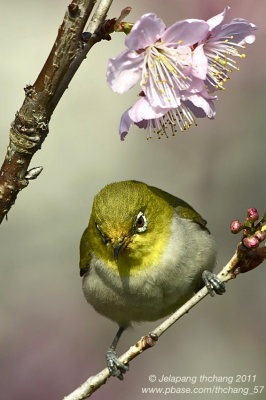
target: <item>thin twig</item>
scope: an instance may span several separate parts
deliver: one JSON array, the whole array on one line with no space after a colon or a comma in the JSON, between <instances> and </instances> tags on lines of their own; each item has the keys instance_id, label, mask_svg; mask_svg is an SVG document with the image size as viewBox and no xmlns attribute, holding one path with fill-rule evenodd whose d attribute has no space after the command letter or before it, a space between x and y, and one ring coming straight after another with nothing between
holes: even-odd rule
<instances>
[{"instance_id":1,"label":"thin twig","mask_svg":"<svg viewBox=\"0 0 266 400\"><path fill-rule=\"evenodd\" d=\"M93 35L106 18L106 14L113 0L98 0L98 4L89 25L91 36L87 43L83 43L82 36L85 26L97 0L73 0L69 5L63 21L59 29L57 37L50 53L35 83L25 87L25 98L21 108L16 114L15 119L11 126L10 133L10 140L5 158L0 173L0 224L16 200L19 191L28 185L30 179L35 179L41 171L41 167L35 168L31 174L27 173L28 167L35 152L39 150L49 131L48 125L54 110L78 68L92 46L102 38L98 35Z\"/></svg>"},{"instance_id":2,"label":"thin twig","mask_svg":"<svg viewBox=\"0 0 266 400\"><path fill-rule=\"evenodd\" d=\"M51 104L54 109L62 96L64 92L67 88L72 78L78 69L82 62L86 57L92 46L99 40L98 35L94 36L94 34L98 29L105 19L108 11L111 5L113 0L101 0L98 5L89 23L87 28L89 33L91 34L91 38L87 42L83 44L82 48L80 49L72 63L70 65L68 70L64 76L53 97Z\"/></svg>"},{"instance_id":3,"label":"thin twig","mask_svg":"<svg viewBox=\"0 0 266 400\"><path fill-rule=\"evenodd\" d=\"M164 333L178 320L190 310L198 303L207 296L208 291L205 285L200 291L199 291L189 300L173 314L151 332L143 337L134 345L129 348L119 359L122 363L127 364L136 357L149 348L153 347L156 343L159 337ZM247 251L244 258L238 250L224 267L218 275L218 277L221 281L226 282L236 277L240 273L246 272L256 267L266 259L266 247L265 247ZM66 396L63 400L82 400L89 397L106 382L110 375L108 369L106 368L97 374L97 375L89 377L84 383L70 394Z\"/></svg>"}]
</instances>

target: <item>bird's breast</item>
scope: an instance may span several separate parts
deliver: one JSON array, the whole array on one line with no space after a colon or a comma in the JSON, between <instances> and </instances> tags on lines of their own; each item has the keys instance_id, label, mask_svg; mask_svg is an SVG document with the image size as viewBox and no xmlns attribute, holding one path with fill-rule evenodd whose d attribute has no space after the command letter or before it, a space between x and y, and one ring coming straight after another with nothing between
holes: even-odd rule
<instances>
[{"instance_id":1,"label":"bird's breast","mask_svg":"<svg viewBox=\"0 0 266 400\"><path fill-rule=\"evenodd\" d=\"M206 232L199 230L199 226L188 220L173 218L169 238L162 249L159 244L154 243L155 247L151 246L147 259L143 261L143 255L139 254L136 259L120 259L118 263L108 262L94 255L91 261L90 269L84 277L83 284L84 295L97 311L124 326L132 321L155 320L168 314L188 299L192 295L204 269L213 269L215 254L212 237Z\"/></svg>"}]
</instances>

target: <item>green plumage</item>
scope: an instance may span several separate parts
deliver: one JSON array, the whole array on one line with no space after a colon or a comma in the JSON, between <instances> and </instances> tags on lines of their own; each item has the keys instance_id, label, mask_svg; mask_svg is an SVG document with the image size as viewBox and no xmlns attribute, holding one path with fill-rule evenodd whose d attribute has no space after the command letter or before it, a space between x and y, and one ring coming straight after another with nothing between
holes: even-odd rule
<instances>
[{"instance_id":1,"label":"green plumage","mask_svg":"<svg viewBox=\"0 0 266 400\"><path fill-rule=\"evenodd\" d=\"M201 216L198 212L187 203L183 200L160 189L149 185L149 189L156 194L161 197L170 205L175 208L176 211L181 218L189 219L192 220L197 223L204 228L208 230L206 226L207 222Z\"/></svg>"},{"instance_id":2,"label":"green plumage","mask_svg":"<svg viewBox=\"0 0 266 400\"><path fill-rule=\"evenodd\" d=\"M120 229L124 235L133 234L132 229L136 216L140 211L145 212L151 209L152 214L149 220L153 221L149 226L150 231L156 223L159 215L165 214L166 221L168 216L176 212L179 217L191 220L200 225L203 229L209 231L206 227L206 221L186 202L162 190L138 181L130 180L110 184L106 186L95 196L91 215L88 228L84 231L80 245L80 275L82 276L88 269L93 251L91 242L99 236L99 232L94 225L101 225L104 233ZM159 223L155 228L159 230Z\"/></svg>"}]
</instances>

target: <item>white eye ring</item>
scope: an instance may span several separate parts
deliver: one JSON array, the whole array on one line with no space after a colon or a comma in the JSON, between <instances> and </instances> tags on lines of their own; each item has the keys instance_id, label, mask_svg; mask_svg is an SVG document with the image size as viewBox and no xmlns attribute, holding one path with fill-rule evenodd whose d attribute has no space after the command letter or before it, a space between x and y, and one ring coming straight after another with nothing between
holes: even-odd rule
<instances>
[{"instance_id":1,"label":"white eye ring","mask_svg":"<svg viewBox=\"0 0 266 400\"><path fill-rule=\"evenodd\" d=\"M96 227L100 234L103 242L105 244L107 244L109 240L107 236L103 233L99 225L96 223Z\"/></svg>"},{"instance_id":2,"label":"white eye ring","mask_svg":"<svg viewBox=\"0 0 266 400\"><path fill-rule=\"evenodd\" d=\"M101 230L98 224L96 222L95 224L97 229L101 234Z\"/></svg>"},{"instance_id":3,"label":"white eye ring","mask_svg":"<svg viewBox=\"0 0 266 400\"><path fill-rule=\"evenodd\" d=\"M138 233L142 233L142 232L146 231L147 227L147 220L143 212L139 212L136 218L135 226L136 230Z\"/></svg>"}]
</instances>

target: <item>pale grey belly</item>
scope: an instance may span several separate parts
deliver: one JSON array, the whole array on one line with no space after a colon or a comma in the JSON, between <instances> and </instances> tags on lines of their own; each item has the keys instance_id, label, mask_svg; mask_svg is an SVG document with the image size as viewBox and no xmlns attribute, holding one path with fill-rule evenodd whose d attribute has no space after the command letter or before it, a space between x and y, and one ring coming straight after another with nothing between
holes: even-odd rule
<instances>
[{"instance_id":1,"label":"pale grey belly","mask_svg":"<svg viewBox=\"0 0 266 400\"><path fill-rule=\"evenodd\" d=\"M98 312L124 326L129 325L131 321L151 321L156 320L172 312L192 296L197 283L200 279L201 271L195 275L191 276L191 274L179 276L180 269L175 268L176 273L170 276L162 271L158 273L159 266L156 271L149 270L136 276L126 277L121 277L113 271L108 271L108 277L100 272L97 267L92 269L84 276L83 283L83 289L86 299Z\"/></svg>"}]
</instances>

